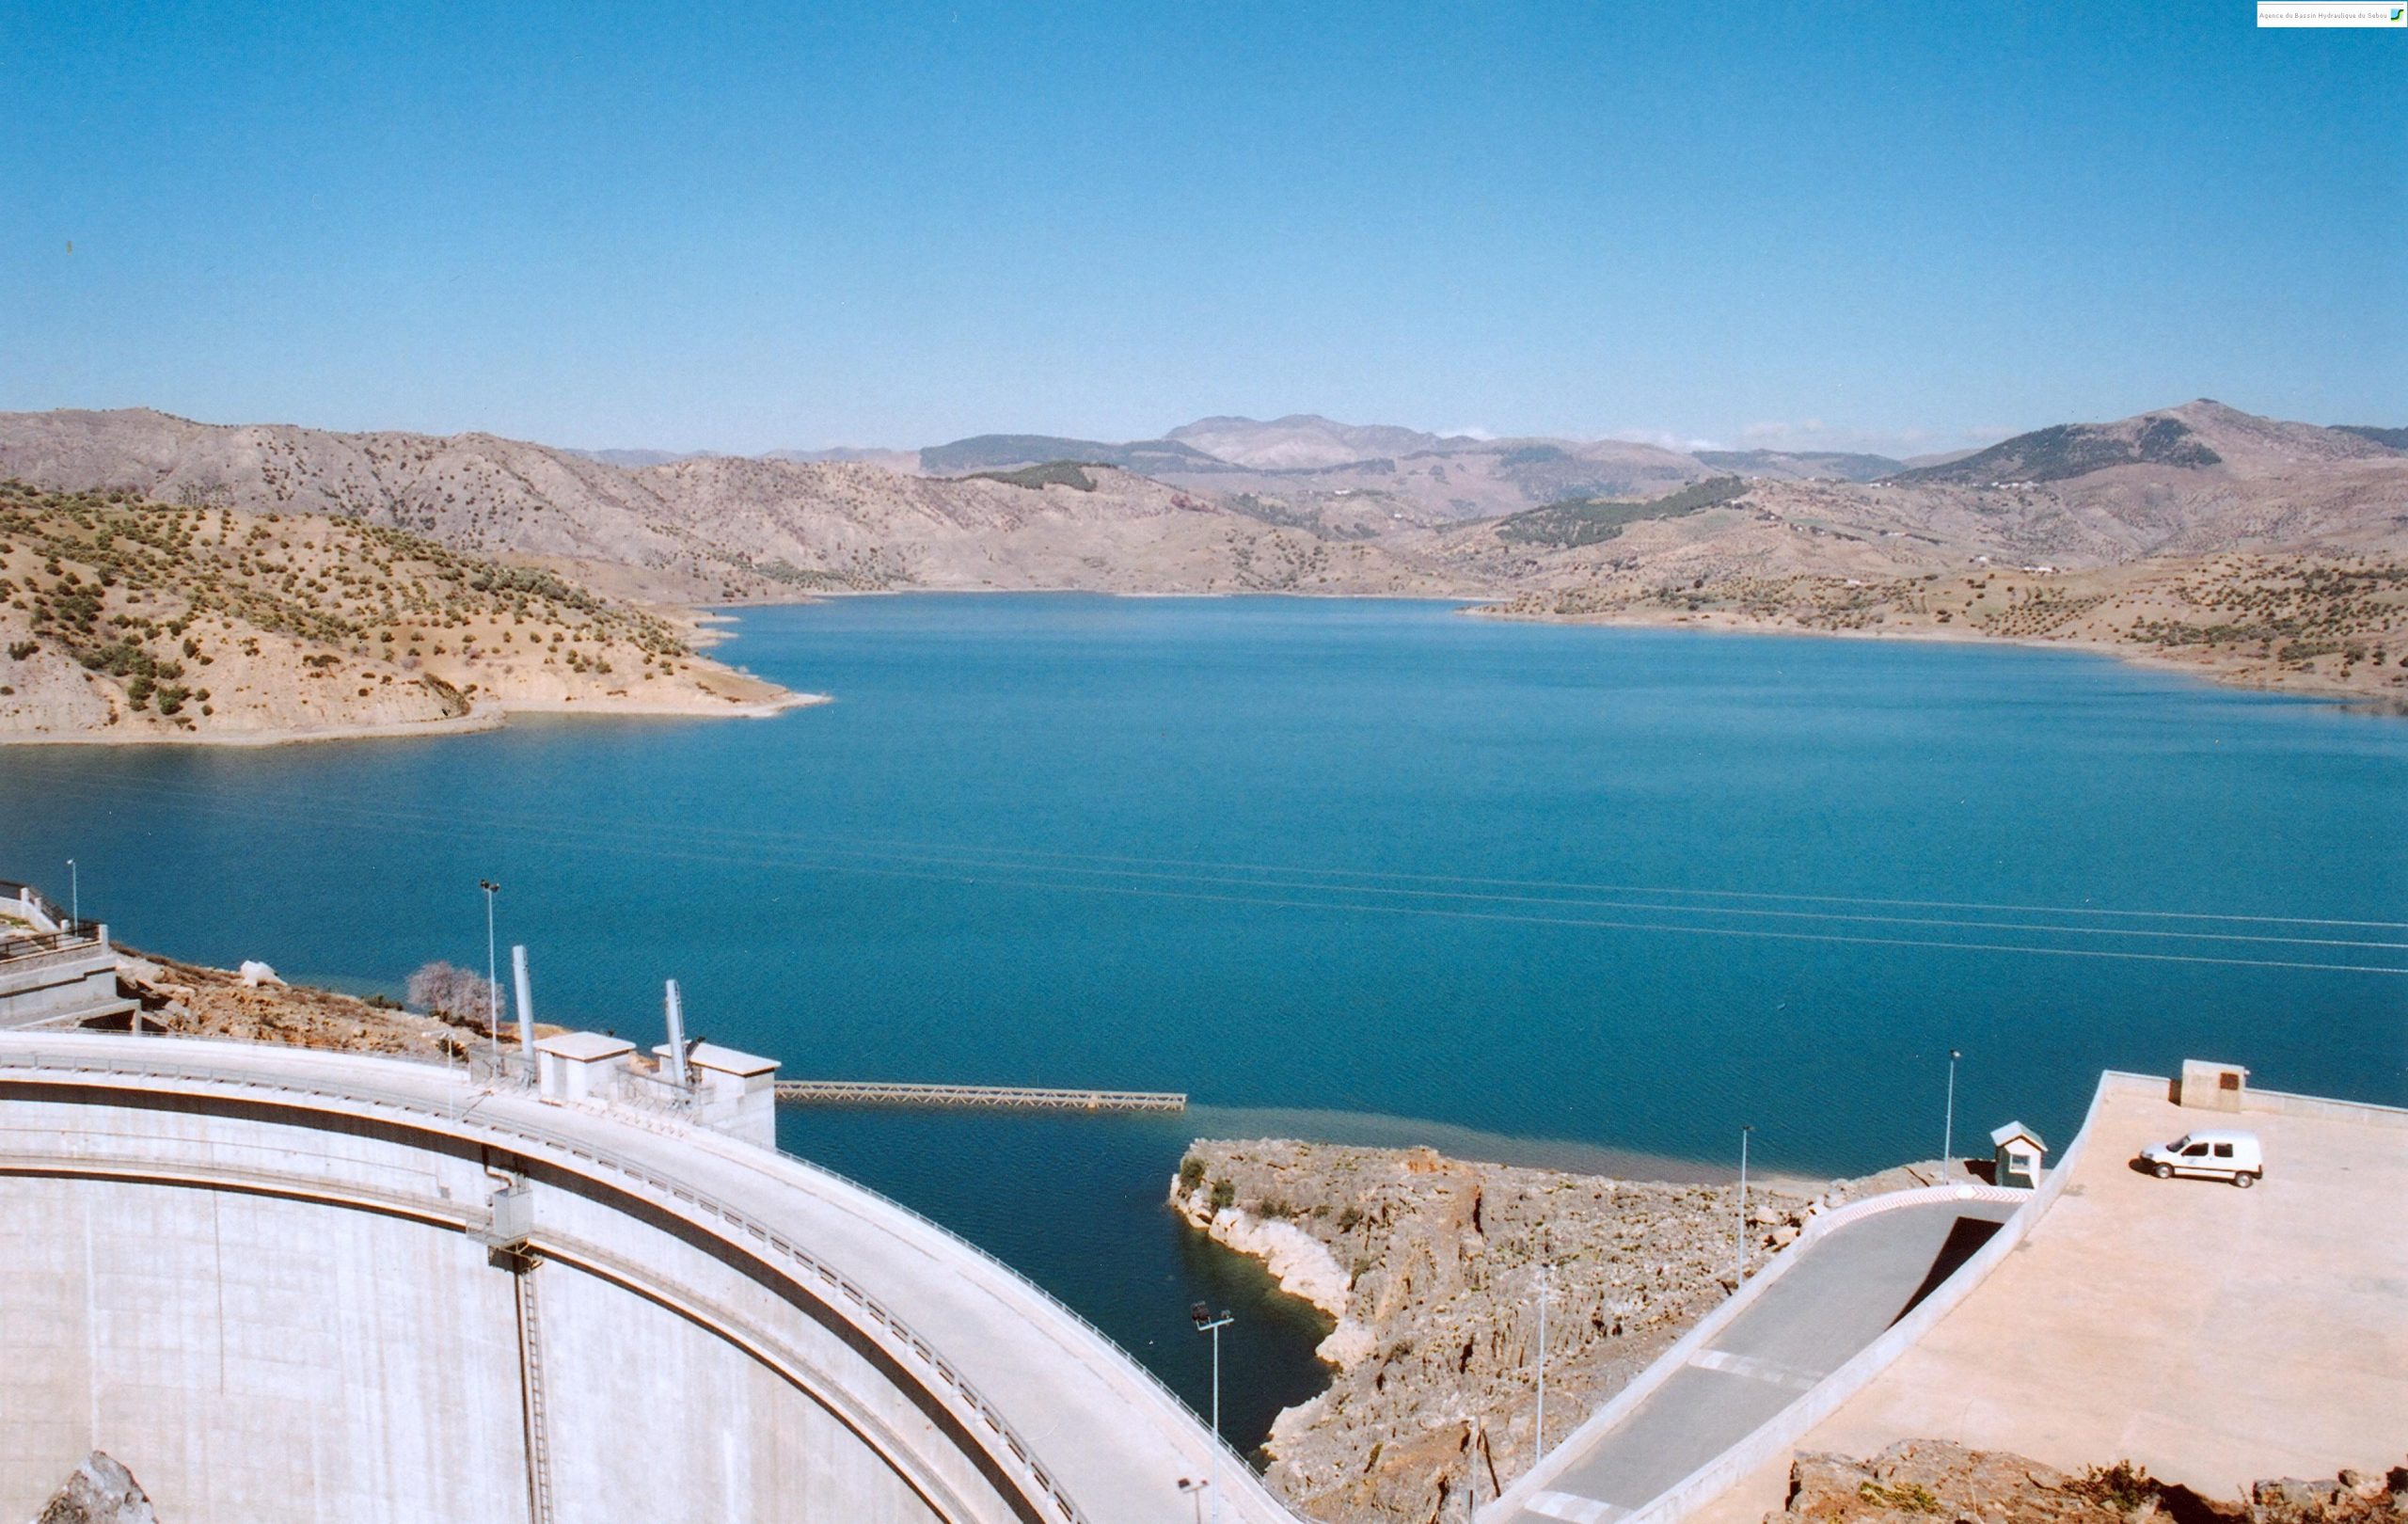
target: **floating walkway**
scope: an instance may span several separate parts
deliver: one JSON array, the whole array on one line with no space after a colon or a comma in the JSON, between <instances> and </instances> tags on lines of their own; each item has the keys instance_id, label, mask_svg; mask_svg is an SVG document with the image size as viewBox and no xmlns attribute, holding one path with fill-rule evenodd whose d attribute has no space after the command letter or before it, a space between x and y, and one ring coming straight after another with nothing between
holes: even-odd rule
<instances>
[{"instance_id":1,"label":"floating walkway","mask_svg":"<svg viewBox=\"0 0 2408 1524\"><path fill-rule=\"evenodd\" d=\"M781 1080L774 1087L780 1103L850 1105L885 1105L1132 1112L1179 1112L1187 1108L1186 1093L1101 1089L816 1080Z\"/></svg>"}]
</instances>

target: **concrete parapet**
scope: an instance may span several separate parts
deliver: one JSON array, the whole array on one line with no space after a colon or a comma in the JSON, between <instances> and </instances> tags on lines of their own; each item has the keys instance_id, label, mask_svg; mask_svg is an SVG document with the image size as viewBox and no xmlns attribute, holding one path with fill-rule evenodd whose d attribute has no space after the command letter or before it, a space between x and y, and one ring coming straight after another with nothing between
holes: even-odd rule
<instances>
[{"instance_id":1,"label":"concrete parapet","mask_svg":"<svg viewBox=\"0 0 2408 1524\"><path fill-rule=\"evenodd\" d=\"M2258 1112L2288 1116L2318 1118L2354 1124L2395 1129L2408 1129L2408 1109L2377 1104L2253 1088L2248 1092L2244 1113Z\"/></svg>"}]
</instances>

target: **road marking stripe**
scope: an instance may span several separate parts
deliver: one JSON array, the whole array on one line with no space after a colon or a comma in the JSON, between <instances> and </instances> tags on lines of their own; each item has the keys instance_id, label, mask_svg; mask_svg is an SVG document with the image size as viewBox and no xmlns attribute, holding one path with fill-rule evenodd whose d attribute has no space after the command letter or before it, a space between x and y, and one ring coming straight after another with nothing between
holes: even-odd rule
<instances>
[{"instance_id":1,"label":"road marking stripe","mask_svg":"<svg viewBox=\"0 0 2408 1524\"><path fill-rule=\"evenodd\" d=\"M1628 1514L1629 1510L1605 1501L1556 1491L1539 1491L1532 1496L1528 1505L1529 1511L1577 1524L1605 1524Z\"/></svg>"},{"instance_id":2,"label":"road marking stripe","mask_svg":"<svg viewBox=\"0 0 2408 1524\"><path fill-rule=\"evenodd\" d=\"M1771 1361L1719 1350L1703 1350L1693 1356L1688 1363L1696 1367L1722 1372L1789 1388L1801 1392L1810 1389L1821 1380L1821 1374L1802 1371Z\"/></svg>"}]
</instances>

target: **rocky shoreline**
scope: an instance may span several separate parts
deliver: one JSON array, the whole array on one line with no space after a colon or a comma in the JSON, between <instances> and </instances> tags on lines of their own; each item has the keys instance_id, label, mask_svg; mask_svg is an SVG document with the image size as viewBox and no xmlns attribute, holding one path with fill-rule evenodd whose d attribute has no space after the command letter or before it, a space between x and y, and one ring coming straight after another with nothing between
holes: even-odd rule
<instances>
[{"instance_id":1,"label":"rocky shoreline","mask_svg":"<svg viewBox=\"0 0 2408 1524\"><path fill-rule=\"evenodd\" d=\"M1170 1205L1196 1230L1262 1262L1285 1290L1320 1309L1333 1324L1318 1353L1335 1371L1324 1393L1280 1415L1266 1444L1269 1484L1306 1515L1336 1524L1401 1524L1439 1516L1477 1469L1480 1494L1494 1498L1535 1459L1535 1382L1541 1278L1546 1283L1548 1432L1560 1438L1733 1291L1737 1186L1643 1183L1446 1158L1428 1149L1394 1150L1277 1140L1201 1140L1192 1145L1170 1189ZM1850 1199L1938 1180L1934 1164L1817 1189L1786 1183L1751 1189L1747 1255L1751 1271L1797 1236L1809 1217Z\"/></svg>"},{"instance_id":2,"label":"rocky shoreline","mask_svg":"<svg viewBox=\"0 0 2408 1524\"><path fill-rule=\"evenodd\" d=\"M2278 1479L2257 1482L2241 1501L2205 1497L2181 1484L2161 1481L2128 1462L2092 1466L2078 1477L2014 1453L1976 1451L1941 1440L1912 1438L1862 1461L1827 1453L1801 1453L1794 1462L1783 1511L1767 1516L1764 1524L1923 1524L1941 1518L1992 1524L2390 1524L2408 1517L2408 1466L2375 1474L2348 1469L2328 1480Z\"/></svg>"}]
</instances>

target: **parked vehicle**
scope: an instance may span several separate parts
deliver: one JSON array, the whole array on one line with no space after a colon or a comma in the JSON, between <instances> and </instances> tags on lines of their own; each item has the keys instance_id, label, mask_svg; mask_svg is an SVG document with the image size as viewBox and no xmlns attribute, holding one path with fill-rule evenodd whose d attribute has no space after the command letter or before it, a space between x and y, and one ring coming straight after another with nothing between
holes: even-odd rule
<instances>
[{"instance_id":1,"label":"parked vehicle","mask_svg":"<svg viewBox=\"0 0 2408 1524\"><path fill-rule=\"evenodd\" d=\"M2263 1176L2262 1148L2255 1133L2233 1130L2197 1130L2171 1142L2144 1150L2140 1159L2159 1180L2180 1176L2228 1181L2237 1187L2248 1188Z\"/></svg>"}]
</instances>

